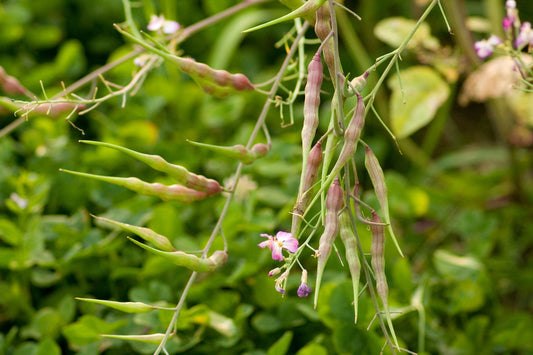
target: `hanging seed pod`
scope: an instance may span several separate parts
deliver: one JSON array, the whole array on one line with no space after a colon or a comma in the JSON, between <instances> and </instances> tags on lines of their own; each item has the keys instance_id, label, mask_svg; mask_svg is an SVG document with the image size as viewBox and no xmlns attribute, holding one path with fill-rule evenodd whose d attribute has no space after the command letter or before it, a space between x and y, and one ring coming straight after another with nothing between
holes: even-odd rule
<instances>
[{"instance_id":1,"label":"hanging seed pod","mask_svg":"<svg viewBox=\"0 0 533 355\"><path fill-rule=\"evenodd\" d=\"M137 335L125 335L103 334L99 335L102 337L121 340L136 341L140 342L153 344L158 345L166 338L166 334L162 333L153 333L155 334ZM170 334L173 335L174 333Z\"/></svg>"},{"instance_id":2,"label":"hanging seed pod","mask_svg":"<svg viewBox=\"0 0 533 355\"><path fill-rule=\"evenodd\" d=\"M356 237L353 231L349 213L346 208L340 215L339 218L340 237L345 247L345 252L346 258L350 272L352 281L354 299L353 303L354 307L354 323L357 323L358 313L358 308L359 286L361 266L356 243Z\"/></svg>"},{"instance_id":3,"label":"hanging seed pod","mask_svg":"<svg viewBox=\"0 0 533 355\"><path fill-rule=\"evenodd\" d=\"M396 346L398 346L397 340L393 326L388 305L388 287L385 272L385 259L384 255L385 249L385 240L384 227L380 218L375 211L373 211L371 221L373 222L370 227L372 236L371 249L371 263L376 283L376 290L382 302L391 334Z\"/></svg>"},{"instance_id":4,"label":"hanging seed pod","mask_svg":"<svg viewBox=\"0 0 533 355\"><path fill-rule=\"evenodd\" d=\"M249 149L242 145L226 146L219 146L196 142L188 140L188 142L196 146L203 147L231 158L236 159L246 165L252 164L254 162L258 159L263 157L267 155L269 149L266 145L262 143L258 143L253 146Z\"/></svg>"},{"instance_id":5,"label":"hanging seed pod","mask_svg":"<svg viewBox=\"0 0 533 355\"><path fill-rule=\"evenodd\" d=\"M193 271L205 273L212 272L226 264L227 258L227 252L223 251L215 251L209 258L201 258L192 254L188 254L182 251L167 252L152 248L134 239L128 237L128 239L137 245L153 254L160 256L179 266L183 266Z\"/></svg>"},{"instance_id":6,"label":"hanging seed pod","mask_svg":"<svg viewBox=\"0 0 533 355\"><path fill-rule=\"evenodd\" d=\"M309 205L310 199L312 195L312 189L317 179L320 168L323 158L321 142L319 140L310 151L300 187L297 201L292 212L292 222L291 233L296 239L298 236L298 232L302 219L302 217Z\"/></svg>"},{"instance_id":7,"label":"hanging seed pod","mask_svg":"<svg viewBox=\"0 0 533 355\"><path fill-rule=\"evenodd\" d=\"M303 5L288 14L281 17L268 22L243 31L245 33L254 31L268 27L282 22L292 20L301 17L307 18L308 17L315 13L326 0L307 0Z\"/></svg>"},{"instance_id":8,"label":"hanging seed pod","mask_svg":"<svg viewBox=\"0 0 533 355\"><path fill-rule=\"evenodd\" d=\"M134 233L146 241L150 242L160 249L171 252L176 250L167 238L159 234L148 228L136 226L124 223L119 222L109 219L103 217L93 216L95 218L103 221L118 227L126 231Z\"/></svg>"},{"instance_id":9,"label":"hanging seed pod","mask_svg":"<svg viewBox=\"0 0 533 355\"><path fill-rule=\"evenodd\" d=\"M112 177L78 172L62 169L59 170L71 174L86 177L110 183L127 188L142 195L158 197L164 201L176 201L184 203L188 203L206 198L208 195L204 192L190 189L180 185L171 185L169 186L158 183L148 183L134 177L125 178L119 177Z\"/></svg>"},{"instance_id":10,"label":"hanging seed pod","mask_svg":"<svg viewBox=\"0 0 533 355\"><path fill-rule=\"evenodd\" d=\"M314 307L316 308L318 299L318 295L322 276L335 239L338 233L338 213L341 209L343 205L343 193L338 178L336 178L328 190L326 198L326 211L324 221L324 231L319 240L319 246L317 254L317 268L315 293L314 302Z\"/></svg>"},{"instance_id":11,"label":"hanging seed pod","mask_svg":"<svg viewBox=\"0 0 533 355\"><path fill-rule=\"evenodd\" d=\"M179 68L185 73L186 73L207 93L219 97L224 97L235 91L241 91L254 90L255 88L244 74L232 74L226 71L214 69L203 63L199 63L191 58L184 58L173 56L167 57L176 63L177 63Z\"/></svg>"},{"instance_id":12,"label":"hanging seed pod","mask_svg":"<svg viewBox=\"0 0 533 355\"><path fill-rule=\"evenodd\" d=\"M123 312L130 313L144 313L149 312L157 308L141 302L121 302L105 300L84 298L80 298L76 297L77 300L98 304L115 309Z\"/></svg>"},{"instance_id":13,"label":"hanging seed pod","mask_svg":"<svg viewBox=\"0 0 533 355\"><path fill-rule=\"evenodd\" d=\"M320 104L320 91L323 78L323 68L320 55L320 48L312 59L308 66L308 75L304 93L304 106L303 113L304 117L302 131L301 130L303 160L305 165L319 122L318 112Z\"/></svg>"},{"instance_id":14,"label":"hanging seed pod","mask_svg":"<svg viewBox=\"0 0 533 355\"><path fill-rule=\"evenodd\" d=\"M387 188L383 171L376 156L375 156L370 147L366 146L365 153L365 167L368 172L383 213L388 232L389 232L398 251L402 257L404 256L391 225L388 202L387 192Z\"/></svg>"},{"instance_id":15,"label":"hanging seed pod","mask_svg":"<svg viewBox=\"0 0 533 355\"><path fill-rule=\"evenodd\" d=\"M357 105L352 118L347 127L344 134L344 143L336 163L331 172L331 176L336 176L344 165L345 165L356 151L358 141L360 137L364 124L364 118L365 106L361 95L357 92Z\"/></svg>"},{"instance_id":16,"label":"hanging seed pod","mask_svg":"<svg viewBox=\"0 0 533 355\"><path fill-rule=\"evenodd\" d=\"M316 12L315 32L317 36L322 42L327 41L323 45L323 50L324 60L327 65L330 76L332 79L335 78L335 65L334 42L333 38L327 38L331 31L332 31L330 19L330 12L328 4L323 4Z\"/></svg>"},{"instance_id":17,"label":"hanging seed pod","mask_svg":"<svg viewBox=\"0 0 533 355\"><path fill-rule=\"evenodd\" d=\"M80 140L79 142L98 146L102 146L117 150L122 152L146 164L155 170L163 172L175 179L178 183L195 190L204 191L208 196L221 192L222 188L217 181L190 172L185 168L181 166L169 163L160 156L141 153L119 146L108 143L93 141Z\"/></svg>"}]
</instances>

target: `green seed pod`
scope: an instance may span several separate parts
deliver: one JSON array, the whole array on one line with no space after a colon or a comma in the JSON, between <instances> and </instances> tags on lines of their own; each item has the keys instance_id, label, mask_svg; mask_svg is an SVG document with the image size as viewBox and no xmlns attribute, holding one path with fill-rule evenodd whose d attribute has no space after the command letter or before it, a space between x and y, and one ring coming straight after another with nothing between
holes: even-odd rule
<instances>
[{"instance_id":1,"label":"green seed pod","mask_svg":"<svg viewBox=\"0 0 533 355\"><path fill-rule=\"evenodd\" d=\"M243 31L244 33L250 32L264 28L286 21L292 20L301 17L307 18L308 17L315 13L326 0L307 0L303 5L286 15L268 22Z\"/></svg>"},{"instance_id":2,"label":"green seed pod","mask_svg":"<svg viewBox=\"0 0 533 355\"><path fill-rule=\"evenodd\" d=\"M312 194L312 189L317 179L320 168L323 158L321 142L319 140L310 151L303 175L302 183L299 190L298 199L293 209L291 233L296 239L298 236L298 231L302 220L302 216L308 207L310 202L310 198Z\"/></svg>"},{"instance_id":3,"label":"green seed pod","mask_svg":"<svg viewBox=\"0 0 533 355\"><path fill-rule=\"evenodd\" d=\"M105 300L94 299L84 298L80 298L76 297L77 300L98 304L115 309L128 313L144 313L152 311L157 308L141 302L121 302Z\"/></svg>"},{"instance_id":4,"label":"green seed pod","mask_svg":"<svg viewBox=\"0 0 533 355\"><path fill-rule=\"evenodd\" d=\"M201 258L192 254L188 254L182 251L167 252L152 248L134 239L128 237L128 239L142 248L154 254L164 258L179 266L183 266L193 271L205 273L212 272L226 264L227 258L227 251L215 251L209 258Z\"/></svg>"},{"instance_id":5,"label":"green seed pod","mask_svg":"<svg viewBox=\"0 0 533 355\"><path fill-rule=\"evenodd\" d=\"M303 5L304 5L305 1L303 0L279 0L280 2L292 10L295 10ZM302 15L303 18L311 24L315 23L315 14L313 13L310 13Z\"/></svg>"},{"instance_id":6,"label":"green seed pod","mask_svg":"<svg viewBox=\"0 0 533 355\"><path fill-rule=\"evenodd\" d=\"M88 144L106 147L120 151L146 164L155 170L163 172L175 179L178 183L192 189L205 192L209 195L213 195L222 191L222 188L217 181L190 172L185 168L181 166L169 163L160 156L141 153L119 146L108 143L93 141L80 140L79 142Z\"/></svg>"},{"instance_id":7,"label":"green seed pod","mask_svg":"<svg viewBox=\"0 0 533 355\"><path fill-rule=\"evenodd\" d=\"M387 193L387 188L383 171L376 156L375 156L370 147L366 146L365 153L365 165L370 177L384 216L385 221L388 225L387 228L399 253L403 258L403 254L395 236L394 232L390 223L390 218Z\"/></svg>"},{"instance_id":8,"label":"green seed pod","mask_svg":"<svg viewBox=\"0 0 533 355\"><path fill-rule=\"evenodd\" d=\"M61 171L76 175L94 179L110 183L127 188L142 195L158 197L164 201L176 201L184 203L188 203L199 200L204 199L209 196L205 192L193 190L180 185L171 185L169 186L158 183L148 183L134 177L125 178L119 177L113 177L89 174L61 169L59 170Z\"/></svg>"},{"instance_id":9,"label":"green seed pod","mask_svg":"<svg viewBox=\"0 0 533 355\"><path fill-rule=\"evenodd\" d=\"M251 147L251 149L246 149L246 147L242 145L226 146L219 146L196 142L188 140L188 142L196 146L203 147L221 154L231 158L236 159L246 165L252 164L254 162L258 159L263 157L267 154L269 149L266 145L262 143L258 143Z\"/></svg>"},{"instance_id":10,"label":"green seed pod","mask_svg":"<svg viewBox=\"0 0 533 355\"><path fill-rule=\"evenodd\" d=\"M343 205L343 193L338 178L336 178L328 190L326 198L326 211L324 221L324 231L319 240L319 246L317 254L317 262L316 291L314 299L314 307L316 308L321 279L333 245L335 238L338 233L338 214Z\"/></svg>"},{"instance_id":11,"label":"green seed pod","mask_svg":"<svg viewBox=\"0 0 533 355\"><path fill-rule=\"evenodd\" d=\"M158 345L162 342L166 335L162 333L153 333L155 334L139 335L120 335L106 334L102 334L99 336L107 338L123 340L134 341L153 344Z\"/></svg>"},{"instance_id":12,"label":"green seed pod","mask_svg":"<svg viewBox=\"0 0 533 355\"><path fill-rule=\"evenodd\" d=\"M167 238L159 234L148 228L136 226L124 223L119 222L109 219L103 217L93 216L95 218L116 226L126 231L134 233L145 240L152 243L158 248L162 250L171 252L176 250Z\"/></svg>"},{"instance_id":13,"label":"green seed pod","mask_svg":"<svg viewBox=\"0 0 533 355\"><path fill-rule=\"evenodd\" d=\"M359 258L356 242L356 237L353 230L348 210L346 209L340 214L339 219L340 236L345 248L345 252L346 258L350 272L352 281L354 299L353 303L354 307L354 323L357 323L358 313L358 306L359 288L361 265Z\"/></svg>"}]
</instances>

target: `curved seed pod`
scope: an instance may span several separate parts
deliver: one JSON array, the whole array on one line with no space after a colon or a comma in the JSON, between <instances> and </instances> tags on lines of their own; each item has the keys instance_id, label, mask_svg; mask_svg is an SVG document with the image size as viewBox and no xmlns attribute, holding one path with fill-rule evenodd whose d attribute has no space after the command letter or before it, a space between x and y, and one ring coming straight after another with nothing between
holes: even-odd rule
<instances>
[{"instance_id":1,"label":"curved seed pod","mask_svg":"<svg viewBox=\"0 0 533 355\"><path fill-rule=\"evenodd\" d=\"M126 231L134 233L146 241L150 242L156 246L156 247L165 251L176 251L176 250L167 238L159 234L148 228L136 226L124 223L119 222L109 219L103 217L93 216L95 218L116 226Z\"/></svg>"},{"instance_id":2,"label":"curved seed pod","mask_svg":"<svg viewBox=\"0 0 533 355\"><path fill-rule=\"evenodd\" d=\"M255 90L254 86L244 74L232 74L224 70L220 70L214 69L203 63L199 63L191 58L184 58L171 56L167 59L170 59L177 63L180 70L186 73L207 93L219 97L224 97L235 91L240 91Z\"/></svg>"},{"instance_id":3,"label":"curved seed pod","mask_svg":"<svg viewBox=\"0 0 533 355\"><path fill-rule=\"evenodd\" d=\"M215 251L209 258L201 258L192 254L188 254L182 251L167 252L152 248L134 239L128 237L128 239L142 248L156 255L158 255L170 261L176 265L185 267L193 271L201 272L205 273L212 272L226 264L227 258L227 252L223 251Z\"/></svg>"},{"instance_id":4,"label":"curved seed pod","mask_svg":"<svg viewBox=\"0 0 533 355\"><path fill-rule=\"evenodd\" d=\"M345 252L346 258L350 272L352 281L354 299L353 303L354 307L354 323L357 323L358 313L358 308L359 286L361 265L356 244L356 237L353 230L348 210L346 209L340 214L339 219L340 236L345 248Z\"/></svg>"},{"instance_id":5,"label":"curved seed pod","mask_svg":"<svg viewBox=\"0 0 533 355\"><path fill-rule=\"evenodd\" d=\"M280 2L292 10L295 10L303 5L304 5L305 1L303 0L279 0ZM302 17L311 24L315 23L315 14L313 13L309 13L302 15Z\"/></svg>"},{"instance_id":6,"label":"curved seed pod","mask_svg":"<svg viewBox=\"0 0 533 355\"><path fill-rule=\"evenodd\" d=\"M127 188L142 195L158 197L164 201L176 201L184 203L188 203L208 197L208 195L204 192L190 189L180 185L171 185L169 186L158 183L148 183L134 177L125 178L119 177L113 177L90 174L60 169L61 171L76 175L94 179L110 183Z\"/></svg>"},{"instance_id":7,"label":"curved seed pod","mask_svg":"<svg viewBox=\"0 0 533 355\"><path fill-rule=\"evenodd\" d=\"M146 164L155 170L163 172L175 179L178 183L192 189L205 192L209 195L213 195L222 191L222 188L217 181L190 172L185 168L181 166L169 163L160 156L141 153L119 146L108 143L94 141L80 140L79 142L98 146L102 146L117 150L122 152Z\"/></svg>"},{"instance_id":8,"label":"curved seed pod","mask_svg":"<svg viewBox=\"0 0 533 355\"><path fill-rule=\"evenodd\" d=\"M371 247L371 263L376 283L376 290L382 302L391 334L396 346L398 346L398 344L392 322L388 305L388 287L385 272L385 260L384 256L385 246L385 240L384 227L380 218L374 210L372 213L372 220L373 224L370 226L372 238Z\"/></svg>"},{"instance_id":9,"label":"curved seed pod","mask_svg":"<svg viewBox=\"0 0 533 355\"><path fill-rule=\"evenodd\" d=\"M344 134L344 143L336 163L331 172L331 176L336 176L344 165L346 164L355 152L360 135L364 125L364 118L365 106L361 95L357 92L357 105L352 118L347 127Z\"/></svg>"},{"instance_id":10,"label":"curved seed pod","mask_svg":"<svg viewBox=\"0 0 533 355\"><path fill-rule=\"evenodd\" d=\"M298 231L302 220L302 216L308 207L309 204L313 186L317 179L318 174L323 158L321 142L319 140L310 151L300 187L299 192L298 199L293 209L292 220L291 233L296 239L298 236Z\"/></svg>"},{"instance_id":11,"label":"curved seed pod","mask_svg":"<svg viewBox=\"0 0 533 355\"><path fill-rule=\"evenodd\" d=\"M331 26L329 4L323 4L316 12L315 32L317 36L322 42L327 41L323 46L323 50L324 60L327 65L330 76L332 79L335 78L335 61L334 46L334 42L333 38L326 39L327 37L332 30Z\"/></svg>"},{"instance_id":12,"label":"curved seed pod","mask_svg":"<svg viewBox=\"0 0 533 355\"><path fill-rule=\"evenodd\" d=\"M161 333L153 333L155 334L137 335L120 335L106 334L102 334L99 336L103 337L122 340L138 341L140 342L153 344L158 345L162 342L166 335L167 334Z\"/></svg>"},{"instance_id":13,"label":"curved seed pod","mask_svg":"<svg viewBox=\"0 0 533 355\"><path fill-rule=\"evenodd\" d=\"M249 149L242 145L226 146L219 146L213 145L187 140L190 143L197 146L209 149L216 152L224 155L228 157L236 159L246 165L252 164L254 161L267 155L269 149L266 145L262 143L258 143L253 146Z\"/></svg>"},{"instance_id":14,"label":"curved seed pod","mask_svg":"<svg viewBox=\"0 0 533 355\"><path fill-rule=\"evenodd\" d=\"M251 28L243 31L245 33L250 32L264 28L286 21L292 20L299 17L303 17L305 18L314 14L326 0L307 0L303 5L288 14L281 17L260 25Z\"/></svg>"},{"instance_id":15,"label":"curved seed pod","mask_svg":"<svg viewBox=\"0 0 533 355\"><path fill-rule=\"evenodd\" d=\"M326 198L326 211L324 221L324 231L319 240L319 246L317 254L317 272L314 302L314 306L316 309L319 290L324 269L330 254L334 240L338 233L338 213L341 209L343 205L343 193L338 178L336 178L328 190Z\"/></svg>"},{"instance_id":16,"label":"curved seed pod","mask_svg":"<svg viewBox=\"0 0 533 355\"><path fill-rule=\"evenodd\" d=\"M387 223L387 229L397 249L402 257L404 256L393 230L390 221L389 207L388 205L387 188L383 172L378 160L370 148L371 147L366 146L365 153L365 165L370 177L377 197L384 215L385 223Z\"/></svg>"},{"instance_id":17,"label":"curved seed pod","mask_svg":"<svg viewBox=\"0 0 533 355\"><path fill-rule=\"evenodd\" d=\"M303 113L304 117L302 131L301 130L303 160L305 165L319 122L318 111L320 104L320 90L323 78L323 68L319 50L313 57L308 66L308 75L304 93L304 104Z\"/></svg>"},{"instance_id":18,"label":"curved seed pod","mask_svg":"<svg viewBox=\"0 0 533 355\"><path fill-rule=\"evenodd\" d=\"M77 300L98 304L115 309L128 313L144 313L149 312L157 308L147 304L140 302L121 302L105 300L94 299L84 298L80 298L76 297Z\"/></svg>"}]
</instances>

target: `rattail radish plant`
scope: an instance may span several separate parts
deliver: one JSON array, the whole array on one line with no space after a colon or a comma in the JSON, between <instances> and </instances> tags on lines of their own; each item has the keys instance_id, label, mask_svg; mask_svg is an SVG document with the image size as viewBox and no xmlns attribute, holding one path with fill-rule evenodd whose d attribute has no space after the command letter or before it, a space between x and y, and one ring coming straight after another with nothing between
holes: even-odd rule
<instances>
[{"instance_id":1,"label":"rattail radish plant","mask_svg":"<svg viewBox=\"0 0 533 355\"><path fill-rule=\"evenodd\" d=\"M401 72L398 64L404 51L429 14L441 5L439 0L432 0L396 49L376 59L374 64L361 73L352 73L342 55L338 15L348 16L351 21L366 21L341 3L331 0L279 1L289 8L287 14L262 24L256 25L268 12L254 20L242 36L252 36L254 31L274 31L273 26L283 23L293 25L281 39L286 51L276 74L264 83L257 83L252 72L249 76L213 67L188 56L186 45L191 36L220 22L263 4L265 0L247 0L189 26L183 26L162 16L153 15L145 31L134 21L132 1L123 0L126 21L114 27L131 45L129 53L111 62L49 98L43 85L42 99L31 93L0 67L0 84L7 94L27 95L27 100L1 99L0 104L21 117L1 133L6 134L38 113L53 117L64 117L83 133L72 120L77 115L83 117L105 103L114 104L113 98L121 98L123 107L138 93L151 73L163 64L195 82L209 99L220 103L241 95L261 97L264 104L246 138L239 142L228 141L223 145L210 144L210 136L185 137L191 148L180 153L193 155L204 148L220 165L230 159L234 170L223 182L185 166L171 163L164 157L117 144L92 140L79 140L98 149L115 151L126 159L138 161L166 176L159 182L148 182L124 172L129 177L92 174L103 170L89 168L85 172L60 169L82 181L86 178L116 185L159 200L189 205L192 210L199 204L210 206L212 218L205 232L208 236L201 250L193 251L186 245L173 245L174 236L160 234L150 228L133 225L101 216L92 216L98 222L138 236L142 241L129 237L130 241L145 252L173 263L177 273L189 273L182 289L173 291L180 296L175 306L81 297L77 300L129 313L162 312L161 329L151 334L101 334L105 338L155 344L154 354L169 353L178 346L182 352L190 345L180 343L180 331L197 324L201 332L207 326L224 333L223 317L213 312L209 313L210 320L185 318L192 287L197 281L223 274L226 263L238 263L232 257L233 241L226 239L224 229L227 216L235 202L240 180L247 165L252 172L259 171L279 142L270 131L279 129L278 124L268 119L272 106L289 107L295 122L286 129L294 129L301 138L299 184L281 218L285 230L259 230L251 238L257 238L258 247L269 249L277 266L267 274L276 278L272 285L283 297L288 297L293 290L292 275L300 280L296 293L302 299L313 293L314 309L307 309L308 314L322 313L321 295L326 292L327 262L333 265L333 259L345 260L351 278L353 314L349 317L359 326L364 312L373 314L379 325L381 344L392 354L407 352L395 331L393 321L396 316L394 305L389 305L385 247L388 238L402 257L401 240L395 233L389 208L385 175L380 162L365 139L365 128L369 122L383 123L383 132L396 143L395 131L384 124L373 102L394 67L401 85ZM136 64L129 83L121 84L111 82L112 70L131 60ZM359 177L369 181L376 199L366 203L359 193ZM525 22L516 37L515 48L519 49L532 42ZM490 40L477 45L479 56L485 56L500 43ZM514 54L515 60L521 64L523 80L531 86L531 70ZM357 176L361 163L357 157L363 149L366 174ZM363 304L373 308L362 311L363 303L358 300L365 293L372 301ZM370 231L371 242L362 240L361 231ZM79 90L87 84L92 84L90 91L84 94ZM300 89L301 79L305 80L304 90ZM362 326L372 328L373 321ZM508 36L515 36L508 27Z\"/></svg>"}]
</instances>

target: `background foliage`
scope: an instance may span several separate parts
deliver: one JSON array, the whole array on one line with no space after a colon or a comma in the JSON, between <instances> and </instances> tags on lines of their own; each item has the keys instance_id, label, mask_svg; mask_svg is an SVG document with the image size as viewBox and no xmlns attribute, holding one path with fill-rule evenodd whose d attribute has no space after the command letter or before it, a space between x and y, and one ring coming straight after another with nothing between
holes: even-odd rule
<instances>
[{"instance_id":1,"label":"background foliage","mask_svg":"<svg viewBox=\"0 0 533 355\"><path fill-rule=\"evenodd\" d=\"M189 274L127 242L123 234L91 220L89 213L151 228L185 250L200 250L223 202L210 200L188 205L161 202L112 186L59 173L59 168L118 176L137 176L149 181L165 181L149 168L112 150L79 144L78 139L95 139L158 155L222 182L233 174L236 162L189 145L185 139L223 145L240 144L248 137L263 102L261 95L248 93L221 100L205 96L199 87L166 63L148 77L141 91L122 108L118 98L75 120L84 135L60 118L34 117L0 141L0 354L124 354L153 352L154 345L101 338L100 333L156 333L172 316L167 310L131 316L98 306L74 301L75 297L147 302L173 307ZM491 104L457 104L463 81L478 63L468 63L459 39L471 33L454 31L456 36L450 36L437 10L428 21L431 33L402 55L403 85L416 91L406 97L422 103L428 95L416 96L419 82L428 83L422 92L445 91L434 115L420 119L415 128L402 127L397 80L393 75L376 100L380 112L401 139L402 154L375 120L365 127L365 140L371 144L385 170L394 225L406 257L401 259L389 242L386 256L391 306L401 312L394 323L405 348L433 354L533 354L533 206L531 142L516 139L516 126L526 138L531 134L531 116L524 124L509 109L503 117ZM288 229L290 212L299 183L299 136L301 103L296 104L296 124L283 128L277 111L273 109L267 120L274 141L267 157L248 167L224 224L230 257L224 269L194 284L180 320L180 336L168 344L169 352L248 354L379 354L383 337L375 324L365 330L375 314L369 297L361 295L359 321L354 327L347 270L333 257L324 278L318 309L313 311L311 301L294 297L299 279L290 280L286 298L277 294L266 272L276 266L266 251L257 248L259 233ZM124 20L121 1L52 0L48 1L6 0L0 6L0 65L30 90L39 94L41 79L49 95L61 90L60 80L70 84L84 74L125 53L130 47L111 26ZM291 25L284 24L242 36L240 31L254 24L287 11L274 1L206 29L183 44L185 53L218 69L244 73L255 83L269 79L278 68L285 49L273 46ZM382 20L395 17L418 18L423 8L414 1L385 0L344 2L364 18L361 22L345 17L342 37L342 65L357 76L396 43ZM159 1L155 7L186 26L223 10L237 1ZM488 1L451 1L472 16L485 17L489 32L498 30L503 3ZM110 72L114 82L127 81L135 67L131 61ZM523 20L533 18L533 6L528 2L518 2ZM15 119L12 113L1 112L0 121L2 128ZM139 25L146 26L148 14L135 10ZM371 233L363 227L359 232L368 248ZM486 34L477 32L472 38L481 38Z\"/></svg>"}]
</instances>

